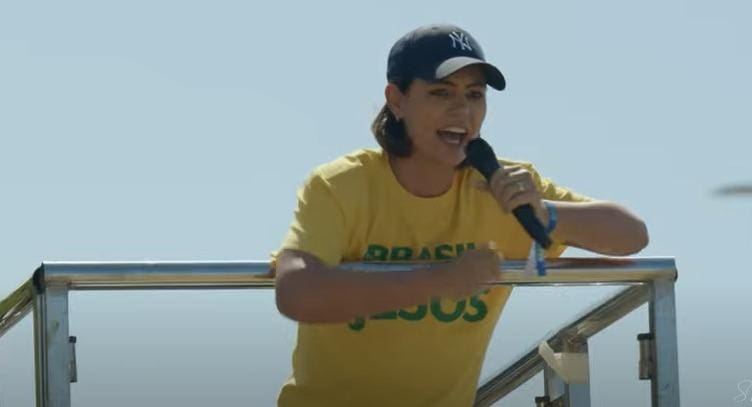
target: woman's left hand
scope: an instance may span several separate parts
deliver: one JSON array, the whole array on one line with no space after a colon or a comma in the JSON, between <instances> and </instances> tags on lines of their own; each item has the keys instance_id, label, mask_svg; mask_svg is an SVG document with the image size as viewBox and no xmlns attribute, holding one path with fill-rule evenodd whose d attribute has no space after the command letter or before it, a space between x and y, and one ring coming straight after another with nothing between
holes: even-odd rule
<instances>
[{"instance_id":1,"label":"woman's left hand","mask_svg":"<svg viewBox=\"0 0 752 407\"><path fill-rule=\"evenodd\" d=\"M521 166L509 166L495 172L488 183L484 182L477 186L490 191L505 213L510 213L513 209L526 204L530 204L534 210L537 217L545 226L548 222L548 215L543 204L542 197L535 183L531 172Z\"/></svg>"}]
</instances>

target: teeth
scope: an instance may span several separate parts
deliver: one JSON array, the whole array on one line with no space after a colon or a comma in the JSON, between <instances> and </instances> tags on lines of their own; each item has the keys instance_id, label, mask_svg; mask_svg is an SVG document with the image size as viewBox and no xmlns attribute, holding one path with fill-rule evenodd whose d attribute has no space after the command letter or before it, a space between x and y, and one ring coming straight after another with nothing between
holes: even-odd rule
<instances>
[{"instance_id":1,"label":"teeth","mask_svg":"<svg viewBox=\"0 0 752 407\"><path fill-rule=\"evenodd\" d=\"M436 132L441 138L445 142L449 144L458 145L462 143L463 138L467 135L468 131L464 128L460 126L451 126L440 129Z\"/></svg>"},{"instance_id":2,"label":"teeth","mask_svg":"<svg viewBox=\"0 0 752 407\"><path fill-rule=\"evenodd\" d=\"M453 144L460 144L462 139L462 135L460 134L453 133L444 131L440 131L439 134L442 139L443 140L448 143Z\"/></svg>"},{"instance_id":3,"label":"teeth","mask_svg":"<svg viewBox=\"0 0 752 407\"><path fill-rule=\"evenodd\" d=\"M454 126L452 127L448 127L440 130L440 131L456 133L463 134L463 135L467 133L466 129L465 129L461 127Z\"/></svg>"}]
</instances>

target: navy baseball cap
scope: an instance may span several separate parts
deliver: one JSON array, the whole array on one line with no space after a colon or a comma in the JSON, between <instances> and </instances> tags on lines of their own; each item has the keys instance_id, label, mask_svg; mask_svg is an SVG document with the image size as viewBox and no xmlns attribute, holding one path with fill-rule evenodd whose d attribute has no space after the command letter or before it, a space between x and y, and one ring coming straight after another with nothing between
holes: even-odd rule
<instances>
[{"instance_id":1,"label":"navy baseball cap","mask_svg":"<svg viewBox=\"0 0 752 407\"><path fill-rule=\"evenodd\" d=\"M442 24L435 24L418 28L404 35L393 46L389 54L387 72L387 80L391 82L409 81L418 78L428 81L434 81L442 79L467 66L477 64L483 66L488 85L498 90L503 90L505 86L505 79L499 69L486 61L482 49L478 43L468 32L454 25Z\"/></svg>"}]
</instances>

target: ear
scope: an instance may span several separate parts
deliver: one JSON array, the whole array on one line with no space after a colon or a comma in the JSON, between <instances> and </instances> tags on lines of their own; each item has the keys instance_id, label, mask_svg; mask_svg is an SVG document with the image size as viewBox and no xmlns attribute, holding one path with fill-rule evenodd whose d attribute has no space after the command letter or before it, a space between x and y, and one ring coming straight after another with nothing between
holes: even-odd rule
<instances>
[{"instance_id":1,"label":"ear","mask_svg":"<svg viewBox=\"0 0 752 407\"><path fill-rule=\"evenodd\" d=\"M388 83L385 89L385 96L387 105L390 110L394 116L398 119L402 119L405 115L404 107L406 95L400 90L398 86L392 83Z\"/></svg>"}]
</instances>

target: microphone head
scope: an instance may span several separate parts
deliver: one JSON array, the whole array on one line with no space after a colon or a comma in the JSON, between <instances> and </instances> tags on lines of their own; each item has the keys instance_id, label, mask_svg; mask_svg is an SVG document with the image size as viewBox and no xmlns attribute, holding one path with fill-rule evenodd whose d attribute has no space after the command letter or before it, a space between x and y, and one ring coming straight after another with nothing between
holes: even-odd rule
<instances>
[{"instance_id":1,"label":"microphone head","mask_svg":"<svg viewBox=\"0 0 752 407\"><path fill-rule=\"evenodd\" d=\"M466 156L469 163L480 172L488 180L490 180L492 174L501 167L491 146L482 138L478 137L469 141L466 148Z\"/></svg>"}]
</instances>

